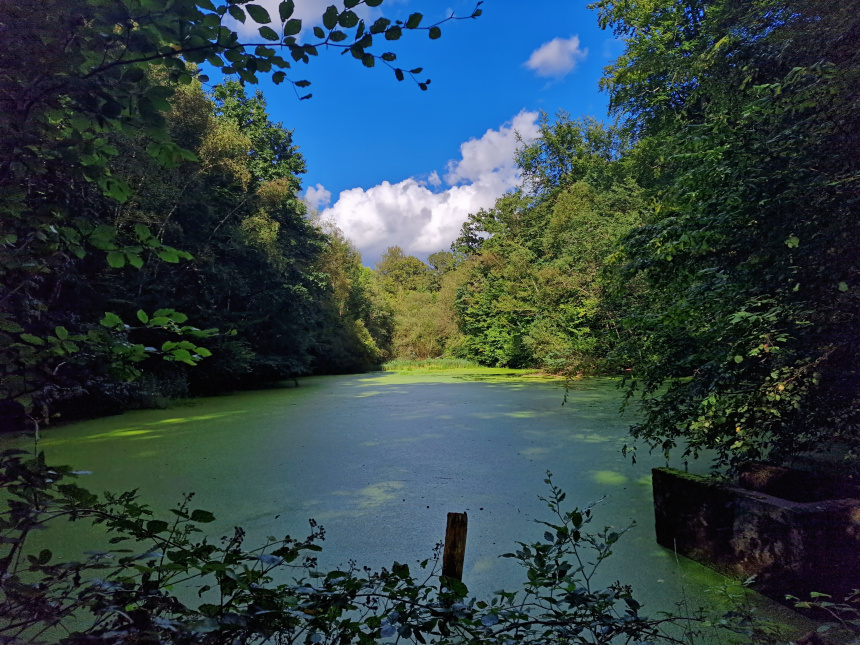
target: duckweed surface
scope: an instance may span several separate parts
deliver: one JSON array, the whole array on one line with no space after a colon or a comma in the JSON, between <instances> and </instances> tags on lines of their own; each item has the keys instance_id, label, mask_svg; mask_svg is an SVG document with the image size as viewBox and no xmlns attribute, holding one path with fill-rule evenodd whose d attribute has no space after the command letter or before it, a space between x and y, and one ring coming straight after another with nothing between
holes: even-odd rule
<instances>
[{"instance_id":1,"label":"duckweed surface","mask_svg":"<svg viewBox=\"0 0 860 645\"><path fill-rule=\"evenodd\" d=\"M620 577L653 609L671 609L682 596L692 603L711 601L707 590L725 579L658 546L654 541L649 468L666 462L642 453L636 465L620 454L628 421L618 415L621 397L612 379L577 380L563 405L563 380L508 373L454 371L450 373L382 373L301 379L299 388L288 387L192 401L167 410L138 411L45 431L41 446L50 461L93 472L80 482L95 491L139 489L142 498L161 510L172 506L184 492L196 492L194 506L214 511L219 519L210 526L214 537L231 532L236 524L247 528L249 545L267 536L304 535L311 517L328 529L320 566L327 569L352 560L375 567L426 559L443 536L449 510L470 514L464 580L476 594L516 586L520 573L512 562L497 556L514 548L516 541L538 540L544 531L532 520L551 518L538 496L548 491L543 481L547 470L567 493L570 504L580 506L602 498L593 527L639 525L624 537L605 566L605 583ZM91 548L93 535L79 531L63 537L64 548L73 551Z\"/></svg>"}]
</instances>

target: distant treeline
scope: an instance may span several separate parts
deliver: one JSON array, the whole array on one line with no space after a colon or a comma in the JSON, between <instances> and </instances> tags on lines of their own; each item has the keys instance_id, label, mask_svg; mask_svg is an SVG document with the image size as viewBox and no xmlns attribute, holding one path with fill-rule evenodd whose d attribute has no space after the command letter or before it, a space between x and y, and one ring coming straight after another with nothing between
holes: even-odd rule
<instances>
[{"instance_id":1,"label":"distant treeline","mask_svg":"<svg viewBox=\"0 0 860 645\"><path fill-rule=\"evenodd\" d=\"M615 351L623 334L621 320L638 295L635 285L621 286L606 268L624 236L645 221L650 203L647 179L638 170L630 137L619 128L589 119L573 120L561 112L553 122L543 114L539 138L519 150L517 158L523 185L499 199L493 208L470 215L450 250L431 254L426 264L395 247L389 248L375 268L379 284L389 294L394 312L393 351L398 358L459 357L491 366L534 367L554 372L613 373L628 364Z\"/></svg>"}]
</instances>

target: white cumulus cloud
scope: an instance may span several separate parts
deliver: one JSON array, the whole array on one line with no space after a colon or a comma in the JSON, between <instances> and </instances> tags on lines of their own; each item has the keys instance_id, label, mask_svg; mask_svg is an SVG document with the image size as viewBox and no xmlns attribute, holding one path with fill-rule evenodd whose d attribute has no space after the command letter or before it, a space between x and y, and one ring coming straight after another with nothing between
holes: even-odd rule
<instances>
[{"instance_id":1,"label":"white cumulus cloud","mask_svg":"<svg viewBox=\"0 0 860 645\"><path fill-rule=\"evenodd\" d=\"M516 170L513 157L519 144L517 133L524 141L530 141L538 136L539 130L536 122L538 113L522 111L509 123L496 130L489 130L479 139L471 139L460 146L461 160L449 162L445 180L450 186L462 182L476 182L485 180L492 175L504 175L510 177Z\"/></svg>"},{"instance_id":2,"label":"white cumulus cloud","mask_svg":"<svg viewBox=\"0 0 860 645\"><path fill-rule=\"evenodd\" d=\"M578 64L586 59L588 54L588 49L580 47L580 39L576 34L567 39L557 38L547 42L534 51L524 65L535 72L539 77L549 77L559 79L574 71Z\"/></svg>"},{"instance_id":3,"label":"white cumulus cloud","mask_svg":"<svg viewBox=\"0 0 860 645\"><path fill-rule=\"evenodd\" d=\"M322 184L317 183L315 186L309 187L306 190L304 196L304 201L314 209L319 210L327 206L331 203L331 192L325 189Z\"/></svg>"},{"instance_id":4,"label":"white cumulus cloud","mask_svg":"<svg viewBox=\"0 0 860 645\"><path fill-rule=\"evenodd\" d=\"M398 245L408 253L423 257L435 251L446 250L459 233L462 224L470 213L492 206L497 198L518 184L519 177L514 160L515 151L521 143L517 138L517 132L525 143L532 142L539 134L538 113L523 111L497 130L488 130L482 137L460 144L460 160L449 162L444 180L448 187L444 191L437 171L431 172L429 181L412 178L393 184L387 181L368 189L355 188L341 192L335 204L322 213L323 218L332 219L355 244L360 251L366 264L373 265L389 246ZM315 197L323 187L318 184L312 193Z\"/></svg>"}]
</instances>

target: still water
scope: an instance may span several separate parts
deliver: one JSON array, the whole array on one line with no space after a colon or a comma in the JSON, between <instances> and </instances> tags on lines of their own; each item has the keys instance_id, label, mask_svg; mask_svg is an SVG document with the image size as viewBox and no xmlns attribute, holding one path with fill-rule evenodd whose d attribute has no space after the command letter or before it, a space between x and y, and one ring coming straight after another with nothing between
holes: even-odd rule
<instances>
[{"instance_id":1,"label":"still water","mask_svg":"<svg viewBox=\"0 0 860 645\"><path fill-rule=\"evenodd\" d=\"M501 588L514 589L521 578L514 562L497 556L515 548L517 541L538 540L544 531L533 520L552 519L538 496L547 493L546 472L566 491L571 508L601 499L593 527L635 525L603 565L605 583L618 578L634 587L635 596L651 611L670 609L683 597L695 604L710 603L710 588L724 584L724 578L655 544L649 469L666 464L662 458L640 454L636 465L620 454L629 420L618 416L621 397L612 379L578 381L562 406L565 390L560 381L517 378L377 373L369 375L304 378L299 387L251 392L194 401L168 410L139 411L45 431L40 445L50 462L93 472L79 482L94 491L138 489L142 499L161 510L173 506L184 492L196 492L193 507L214 511L218 519L208 526L211 537L228 534L235 525L246 527L249 547L269 536L306 535L308 518L314 518L328 530L319 567L326 569L351 561L377 568L397 561L413 564L430 556L435 544L443 538L448 511L467 512L470 520L463 580L474 594L485 594ZM67 548L86 548L84 536L67 542Z\"/></svg>"}]
</instances>

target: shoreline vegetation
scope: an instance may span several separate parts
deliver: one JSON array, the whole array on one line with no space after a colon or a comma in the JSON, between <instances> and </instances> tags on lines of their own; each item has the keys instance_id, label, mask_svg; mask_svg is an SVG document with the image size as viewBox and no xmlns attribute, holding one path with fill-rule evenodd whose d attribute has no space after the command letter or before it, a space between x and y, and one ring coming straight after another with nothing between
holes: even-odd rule
<instances>
[{"instance_id":1,"label":"shoreline vegetation","mask_svg":"<svg viewBox=\"0 0 860 645\"><path fill-rule=\"evenodd\" d=\"M523 368L491 367L482 365L472 360L457 358L428 358L424 359L395 359L384 363L381 367L382 372L446 372L471 373L485 375L515 375L527 377L554 378L552 377L564 378L557 375L550 374L538 368Z\"/></svg>"}]
</instances>

